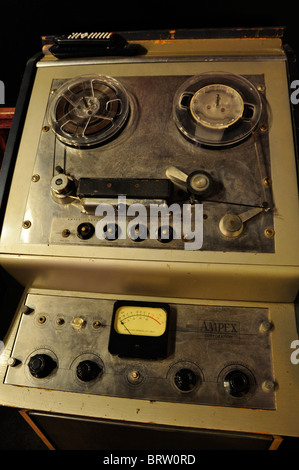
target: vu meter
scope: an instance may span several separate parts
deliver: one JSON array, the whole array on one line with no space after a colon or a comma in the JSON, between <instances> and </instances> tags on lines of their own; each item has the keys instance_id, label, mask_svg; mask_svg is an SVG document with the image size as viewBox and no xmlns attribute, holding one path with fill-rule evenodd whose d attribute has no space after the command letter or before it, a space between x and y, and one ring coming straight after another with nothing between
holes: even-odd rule
<instances>
[{"instance_id":1,"label":"vu meter","mask_svg":"<svg viewBox=\"0 0 299 470\"><path fill-rule=\"evenodd\" d=\"M109 343L109 353L124 357L135 357L151 359L163 358L167 355L168 341L169 305L158 303L115 302L114 306Z\"/></svg>"},{"instance_id":2,"label":"vu meter","mask_svg":"<svg viewBox=\"0 0 299 470\"><path fill-rule=\"evenodd\" d=\"M157 337L163 335L166 329L167 315L165 310L160 307L146 307L126 305L118 308L115 314L114 321L114 329L120 334L124 334L146 336L153 336Z\"/></svg>"}]
</instances>

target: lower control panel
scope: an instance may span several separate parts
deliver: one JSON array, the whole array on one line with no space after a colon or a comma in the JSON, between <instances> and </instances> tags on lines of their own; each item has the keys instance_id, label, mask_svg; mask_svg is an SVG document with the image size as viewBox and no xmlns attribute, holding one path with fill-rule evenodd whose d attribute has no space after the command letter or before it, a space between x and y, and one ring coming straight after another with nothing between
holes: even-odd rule
<instances>
[{"instance_id":1,"label":"lower control panel","mask_svg":"<svg viewBox=\"0 0 299 470\"><path fill-rule=\"evenodd\" d=\"M268 309L253 307L126 301L109 299L37 294L28 294L22 312L11 355L8 361L4 384L109 396L183 403L266 409L275 409L275 383L273 375L271 343L272 324L269 320Z\"/></svg>"}]
</instances>

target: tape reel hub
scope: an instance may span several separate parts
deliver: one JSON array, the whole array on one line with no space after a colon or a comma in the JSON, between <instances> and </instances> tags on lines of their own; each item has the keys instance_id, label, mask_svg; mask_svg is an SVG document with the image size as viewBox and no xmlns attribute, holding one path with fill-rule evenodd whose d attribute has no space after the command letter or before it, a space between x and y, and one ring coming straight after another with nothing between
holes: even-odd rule
<instances>
[{"instance_id":1,"label":"tape reel hub","mask_svg":"<svg viewBox=\"0 0 299 470\"><path fill-rule=\"evenodd\" d=\"M262 110L262 102L258 91L252 83L244 77L236 74L220 72L207 72L190 78L183 82L175 94L173 106L173 118L179 131L190 141L196 144L213 147L220 147L237 144L250 135L257 125L260 119Z\"/></svg>"},{"instance_id":2,"label":"tape reel hub","mask_svg":"<svg viewBox=\"0 0 299 470\"><path fill-rule=\"evenodd\" d=\"M242 117L244 108L244 103L242 98L236 90L226 85L218 84L212 84L204 87L197 91L192 97L190 105L190 110L193 117L196 121L206 127L213 129L217 129L226 128L238 121Z\"/></svg>"},{"instance_id":3,"label":"tape reel hub","mask_svg":"<svg viewBox=\"0 0 299 470\"><path fill-rule=\"evenodd\" d=\"M72 80L68 80L56 91L51 103L49 111L49 121L55 134L65 144L76 147L84 147L95 146L107 142L121 130L126 122L129 112L129 100L126 92L124 88L118 81L113 78L101 75L90 75L78 77Z\"/></svg>"},{"instance_id":4,"label":"tape reel hub","mask_svg":"<svg viewBox=\"0 0 299 470\"><path fill-rule=\"evenodd\" d=\"M74 112L78 117L83 119L87 118L91 116L95 116L100 107L100 102L98 98L96 97L90 97L86 98L82 97L77 106L77 107L74 108Z\"/></svg>"}]
</instances>

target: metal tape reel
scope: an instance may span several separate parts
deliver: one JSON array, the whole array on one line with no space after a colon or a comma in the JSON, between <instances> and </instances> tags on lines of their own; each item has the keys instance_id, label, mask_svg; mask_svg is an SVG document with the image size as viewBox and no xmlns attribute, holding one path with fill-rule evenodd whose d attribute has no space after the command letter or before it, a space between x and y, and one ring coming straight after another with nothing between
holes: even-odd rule
<instances>
[{"instance_id":1,"label":"metal tape reel","mask_svg":"<svg viewBox=\"0 0 299 470\"><path fill-rule=\"evenodd\" d=\"M68 80L54 93L49 109L49 121L55 134L57 135L58 139L67 145L78 147L87 147L99 145L108 141L120 131L126 122L129 112L129 102L127 94L123 86L116 79L102 75L87 75Z\"/></svg>"},{"instance_id":2,"label":"metal tape reel","mask_svg":"<svg viewBox=\"0 0 299 470\"><path fill-rule=\"evenodd\" d=\"M262 108L262 103L259 93L253 84L243 76L222 72L209 72L192 77L183 83L175 94L173 108L173 118L180 132L190 141L198 144L215 147L233 145L245 139L256 127L260 119Z\"/></svg>"}]
</instances>

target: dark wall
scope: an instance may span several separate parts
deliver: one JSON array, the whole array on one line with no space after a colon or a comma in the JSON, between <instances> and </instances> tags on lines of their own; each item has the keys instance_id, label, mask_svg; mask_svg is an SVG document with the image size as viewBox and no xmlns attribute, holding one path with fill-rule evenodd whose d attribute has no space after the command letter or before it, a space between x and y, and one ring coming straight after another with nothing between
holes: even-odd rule
<instances>
[{"instance_id":1,"label":"dark wall","mask_svg":"<svg viewBox=\"0 0 299 470\"><path fill-rule=\"evenodd\" d=\"M247 2L243 0L226 2L222 0L196 1L175 1L169 2L161 0L131 1L118 0L114 3L110 0L102 0L70 1L62 0L53 2L37 0L1 0L0 5L1 26L0 31L0 50L1 54L0 71L0 79L5 83L5 105L10 106L15 104L26 60L41 49L41 35L78 31L121 31L182 29L187 28L197 29L208 28L286 26L287 38L288 42L295 50L299 49L296 3L289 0L282 2L275 2L251 0Z\"/></svg>"}]
</instances>

